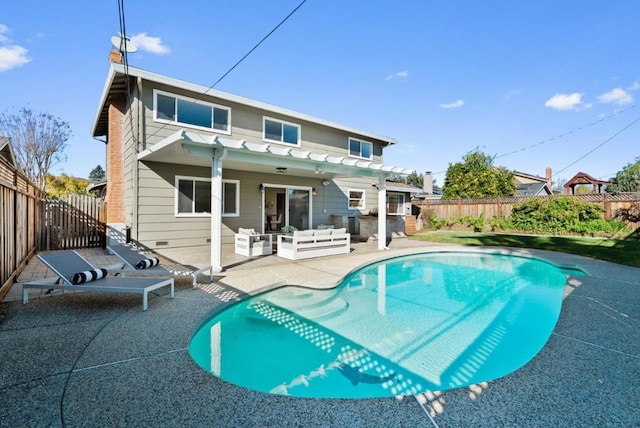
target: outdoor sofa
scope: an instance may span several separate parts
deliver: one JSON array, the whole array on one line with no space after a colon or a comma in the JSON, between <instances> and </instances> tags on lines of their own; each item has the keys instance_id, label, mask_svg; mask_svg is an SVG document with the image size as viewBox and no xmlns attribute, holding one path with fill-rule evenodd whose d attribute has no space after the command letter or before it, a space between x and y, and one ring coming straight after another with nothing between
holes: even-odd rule
<instances>
[{"instance_id":1,"label":"outdoor sofa","mask_svg":"<svg viewBox=\"0 0 640 428\"><path fill-rule=\"evenodd\" d=\"M329 229L295 231L290 235L278 235L277 248L277 256L285 258L295 260L325 256L343 254L348 254L350 251L350 234L346 232L346 228Z\"/></svg>"}]
</instances>

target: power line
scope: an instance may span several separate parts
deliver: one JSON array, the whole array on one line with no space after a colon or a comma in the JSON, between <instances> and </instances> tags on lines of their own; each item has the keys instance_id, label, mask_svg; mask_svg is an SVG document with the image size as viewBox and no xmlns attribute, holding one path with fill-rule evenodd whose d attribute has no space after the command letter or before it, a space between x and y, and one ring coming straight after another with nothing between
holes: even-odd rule
<instances>
[{"instance_id":1,"label":"power line","mask_svg":"<svg viewBox=\"0 0 640 428\"><path fill-rule=\"evenodd\" d=\"M493 158L496 159L531 149L550 142L566 137L570 135L601 123L637 107L635 104L624 110L620 110L587 124L564 133L538 142L513 151L498 155ZM639 120L640 118L638 118L613 136L594 149L583 156L554 175L565 170L605 144ZM448 172L445 169L444 171L433 172L433 176Z\"/></svg>"},{"instance_id":2,"label":"power line","mask_svg":"<svg viewBox=\"0 0 640 428\"><path fill-rule=\"evenodd\" d=\"M205 95L226 77L238 66L280 27L303 6L308 0L303 0L297 6L257 43L241 58L231 67L219 78L202 93L202 95ZM155 136L159 132L164 129L168 125L165 123L152 134L147 137L148 138ZM197 100L193 100L190 104L195 104Z\"/></svg>"},{"instance_id":3,"label":"power line","mask_svg":"<svg viewBox=\"0 0 640 428\"><path fill-rule=\"evenodd\" d=\"M573 162L557 172L553 175L556 175L564 171L570 167L574 165L609 142L628 129L635 124L640 121L640 116L631 122L618 131L598 145L577 159Z\"/></svg>"},{"instance_id":4,"label":"power line","mask_svg":"<svg viewBox=\"0 0 640 428\"><path fill-rule=\"evenodd\" d=\"M268 38L281 26L299 9L305 4L307 0L304 0L295 8L282 20L266 35L239 60L226 72L214 83L210 86L208 88L203 94L205 94L214 87L228 75Z\"/></svg>"},{"instance_id":5,"label":"power line","mask_svg":"<svg viewBox=\"0 0 640 428\"><path fill-rule=\"evenodd\" d=\"M633 105L626 110L622 110L615 112L608 116L603 117L597 120L575 129L570 131L542 141L532 144L510 152L499 155L495 157L496 159L517 153L534 148L539 146L562 138L596 125L619 115L636 107L636 105Z\"/></svg>"}]
</instances>

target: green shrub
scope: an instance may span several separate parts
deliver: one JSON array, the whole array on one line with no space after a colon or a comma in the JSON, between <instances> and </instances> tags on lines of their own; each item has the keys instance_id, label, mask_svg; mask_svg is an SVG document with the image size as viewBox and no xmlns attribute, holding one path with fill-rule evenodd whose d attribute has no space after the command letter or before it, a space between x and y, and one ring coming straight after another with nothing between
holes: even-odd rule
<instances>
[{"instance_id":1,"label":"green shrub","mask_svg":"<svg viewBox=\"0 0 640 428\"><path fill-rule=\"evenodd\" d=\"M574 234L596 236L611 235L625 230L624 223L604 220L602 208L598 205L567 197L543 199L539 198L530 199L514 205L510 219L514 230L533 233Z\"/></svg>"}]
</instances>

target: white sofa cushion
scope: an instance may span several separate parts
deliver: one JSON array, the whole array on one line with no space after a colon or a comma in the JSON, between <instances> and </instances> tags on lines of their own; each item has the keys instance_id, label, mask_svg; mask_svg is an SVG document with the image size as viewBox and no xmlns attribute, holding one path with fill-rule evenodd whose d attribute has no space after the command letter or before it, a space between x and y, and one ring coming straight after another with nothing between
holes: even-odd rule
<instances>
[{"instance_id":1,"label":"white sofa cushion","mask_svg":"<svg viewBox=\"0 0 640 428\"><path fill-rule=\"evenodd\" d=\"M315 236L330 236L332 232L332 229L323 229L321 230L315 230L314 233Z\"/></svg>"},{"instance_id":2,"label":"white sofa cushion","mask_svg":"<svg viewBox=\"0 0 640 428\"><path fill-rule=\"evenodd\" d=\"M346 234L346 228L337 228L332 230L332 235Z\"/></svg>"},{"instance_id":3,"label":"white sofa cushion","mask_svg":"<svg viewBox=\"0 0 640 428\"><path fill-rule=\"evenodd\" d=\"M293 233L293 237L312 237L314 232L313 230L305 230L303 231L294 231Z\"/></svg>"}]
</instances>

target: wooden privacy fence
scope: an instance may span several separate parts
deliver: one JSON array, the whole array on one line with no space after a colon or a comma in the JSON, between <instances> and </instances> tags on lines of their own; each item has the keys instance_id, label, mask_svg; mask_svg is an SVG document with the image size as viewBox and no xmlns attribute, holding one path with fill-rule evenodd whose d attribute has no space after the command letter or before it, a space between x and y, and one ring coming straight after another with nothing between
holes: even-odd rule
<instances>
[{"instance_id":1,"label":"wooden privacy fence","mask_svg":"<svg viewBox=\"0 0 640 428\"><path fill-rule=\"evenodd\" d=\"M37 248L37 233L40 222L40 216L39 203L45 196L41 190L30 183L28 179L16 170L15 166L0 157L0 301L4 297L13 283Z\"/></svg>"},{"instance_id":2,"label":"wooden privacy fence","mask_svg":"<svg viewBox=\"0 0 640 428\"><path fill-rule=\"evenodd\" d=\"M533 197L515 197L476 199L434 200L417 201L413 204L424 210L429 210L439 218L452 218L469 216L478 218L483 214L485 218L504 217L511 215L513 205ZM583 201L600 205L603 209L605 219L622 221L637 228L639 220L638 216L640 208L640 193L634 192L616 194L556 195L534 197L538 198L557 198L561 197L576 198Z\"/></svg>"},{"instance_id":3,"label":"wooden privacy fence","mask_svg":"<svg viewBox=\"0 0 640 428\"><path fill-rule=\"evenodd\" d=\"M54 199L46 199L41 201L40 233L38 239L38 250L43 251L98 247L106 247L105 203L103 199L87 195L70 194Z\"/></svg>"}]
</instances>

